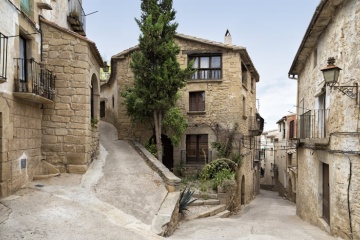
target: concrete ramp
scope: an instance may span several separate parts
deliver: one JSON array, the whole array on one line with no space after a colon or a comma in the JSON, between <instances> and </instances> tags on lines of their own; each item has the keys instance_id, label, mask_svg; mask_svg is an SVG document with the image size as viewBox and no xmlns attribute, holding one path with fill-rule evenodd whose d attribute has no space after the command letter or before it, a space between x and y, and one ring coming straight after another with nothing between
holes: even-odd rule
<instances>
[{"instance_id":1,"label":"concrete ramp","mask_svg":"<svg viewBox=\"0 0 360 240\"><path fill-rule=\"evenodd\" d=\"M126 141L117 139L117 129L112 125L105 122L100 122L100 142L107 152L106 160L103 169L103 175L95 187L96 196L101 200L110 204L133 216L142 222L148 225L152 224L153 219L157 213L168 192L165 187L165 183L159 175L148 166L144 160L134 148Z\"/></svg>"}]
</instances>

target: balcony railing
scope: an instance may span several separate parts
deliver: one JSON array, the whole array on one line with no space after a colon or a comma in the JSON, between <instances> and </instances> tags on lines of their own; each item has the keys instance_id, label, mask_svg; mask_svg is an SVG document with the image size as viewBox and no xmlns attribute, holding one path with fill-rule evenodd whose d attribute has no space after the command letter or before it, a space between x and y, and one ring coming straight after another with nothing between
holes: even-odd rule
<instances>
[{"instance_id":1,"label":"balcony railing","mask_svg":"<svg viewBox=\"0 0 360 240\"><path fill-rule=\"evenodd\" d=\"M249 130L252 136L259 136L263 132L264 124L264 119L258 114L254 115L256 116L250 116L249 119Z\"/></svg>"},{"instance_id":2,"label":"balcony railing","mask_svg":"<svg viewBox=\"0 0 360 240\"><path fill-rule=\"evenodd\" d=\"M74 31L80 34L81 35L85 36L86 28L86 18L84 10L83 10L81 2L78 0L69 0L68 18L67 19Z\"/></svg>"},{"instance_id":3,"label":"balcony railing","mask_svg":"<svg viewBox=\"0 0 360 240\"><path fill-rule=\"evenodd\" d=\"M327 136L326 133L326 125L327 121L326 121L329 111L329 109L320 109L316 110L310 110L301 115L299 121L300 139L315 138L324 138Z\"/></svg>"},{"instance_id":4,"label":"balcony railing","mask_svg":"<svg viewBox=\"0 0 360 240\"><path fill-rule=\"evenodd\" d=\"M0 33L0 82L4 82L6 81L7 69L7 55L8 41L8 37Z\"/></svg>"},{"instance_id":5,"label":"balcony railing","mask_svg":"<svg viewBox=\"0 0 360 240\"><path fill-rule=\"evenodd\" d=\"M54 99L55 91L55 77L53 73L47 69L41 68L40 64L34 61L34 59L24 59L18 58L14 59L15 63L15 93L27 93L41 97L52 101ZM29 96L24 95L24 98L29 98Z\"/></svg>"}]
</instances>

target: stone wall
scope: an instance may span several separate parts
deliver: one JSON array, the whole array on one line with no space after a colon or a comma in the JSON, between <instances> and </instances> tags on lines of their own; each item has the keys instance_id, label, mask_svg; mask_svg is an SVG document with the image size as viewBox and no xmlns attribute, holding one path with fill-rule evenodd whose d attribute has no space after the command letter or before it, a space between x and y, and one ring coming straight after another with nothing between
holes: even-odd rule
<instances>
[{"instance_id":1,"label":"stone wall","mask_svg":"<svg viewBox=\"0 0 360 240\"><path fill-rule=\"evenodd\" d=\"M32 180L32 179L41 159L41 126L42 110L40 109L40 105L22 101L4 93L0 93L0 150L0 197L9 195L18 190Z\"/></svg>"},{"instance_id":2,"label":"stone wall","mask_svg":"<svg viewBox=\"0 0 360 240\"><path fill-rule=\"evenodd\" d=\"M312 127L313 139L306 139L298 150L298 166L297 203L297 214L307 221L324 229L330 229L331 234L349 239L352 235L353 239L360 239L360 197L358 193L360 178L355 172L359 169L360 160L358 153L360 148L359 139L359 104L354 100L344 95L339 91L326 86L326 107L329 111L326 117L326 126L327 138L321 140L316 138L319 127L315 123ZM355 82L359 82L360 66L358 55L359 47L357 43L360 39L360 1L350 0L342 3L335 11L329 24L319 38L312 54L308 56L305 67L299 75L298 86L298 103L300 116L307 109L314 110L318 108L317 94L324 85L323 77L320 69L326 67L326 61L328 57L335 57L337 66L342 68L339 79L339 85L351 85ZM323 219L322 206L322 169L323 163L329 164L330 194L330 222L329 226ZM316 123L317 117L315 112L314 122ZM349 210L351 217L351 223L349 217ZM350 161L353 167L350 168Z\"/></svg>"},{"instance_id":3,"label":"stone wall","mask_svg":"<svg viewBox=\"0 0 360 240\"><path fill-rule=\"evenodd\" d=\"M58 167L61 172L83 173L86 171L89 164L97 153L98 147L99 132L96 123L99 119L99 83L98 79L99 66L93 56L88 43L75 35L55 28L45 23L42 23L43 39L43 56L48 68L56 75L55 85L56 95L53 104L44 104L44 113L42 131L43 136L42 141L42 151L47 161ZM94 90L94 121L91 120L91 86Z\"/></svg>"}]
</instances>

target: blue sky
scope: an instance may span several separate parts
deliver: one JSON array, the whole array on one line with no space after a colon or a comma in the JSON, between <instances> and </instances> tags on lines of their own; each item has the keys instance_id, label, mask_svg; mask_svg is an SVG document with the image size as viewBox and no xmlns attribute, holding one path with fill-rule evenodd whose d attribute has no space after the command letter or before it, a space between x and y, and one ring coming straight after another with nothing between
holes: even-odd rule
<instances>
[{"instance_id":1,"label":"blue sky","mask_svg":"<svg viewBox=\"0 0 360 240\"><path fill-rule=\"evenodd\" d=\"M173 0L173 7L177 11L176 20L179 24L177 32L214 41L223 42L226 29L230 30L233 44L245 47L260 75L260 81L257 85L257 95L260 105L260 113L266 121L265 130L275 129L277 120L291 112L295 112L296 96L296 81L288 79L288 72L307 27L316 8L320 1L316 0L224 0L220 1L210 0ZM83 0L83 5L86 15L98 10L98 12L87 16L86 21L86 29L87 37L95 42L102 56L107 59L120 52L137 44L140 31L134 19L140 17L140 0Z\"/></svg>"}]
</instances>

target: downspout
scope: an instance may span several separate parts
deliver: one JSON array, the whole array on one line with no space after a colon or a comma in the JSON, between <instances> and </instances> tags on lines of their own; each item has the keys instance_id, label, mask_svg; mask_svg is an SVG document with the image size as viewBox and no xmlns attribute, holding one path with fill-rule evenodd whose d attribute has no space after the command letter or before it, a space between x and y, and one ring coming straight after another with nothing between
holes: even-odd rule
<instances>
[{"instance_id":1,"label":"downspout","mask_svg":"<svg viewBox=\"0 0 360 240\"><path fill-rule=\"evenodd\" d=\"M347 197L348 211L349 219L350 235L350 239L353 239L353 235L352 220L351 210L350 199L350 191L352 175L352 164L351 160L349 156L345 155L346 156L348 157L349 161L349 168L350 166L349 173L348 184L347 193Z\"/></svg>"}]
</instances>

